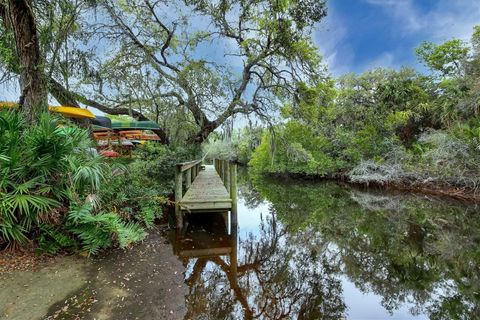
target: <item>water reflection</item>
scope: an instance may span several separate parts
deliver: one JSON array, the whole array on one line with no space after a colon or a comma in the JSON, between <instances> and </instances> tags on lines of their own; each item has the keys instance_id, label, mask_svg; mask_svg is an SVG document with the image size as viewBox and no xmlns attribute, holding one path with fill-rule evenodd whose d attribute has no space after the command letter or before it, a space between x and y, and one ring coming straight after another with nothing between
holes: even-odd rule
<instances>
[{"instance_id":1,"label":"water reflection","mask_svg":"<svg viewBox=\"0 0 480 320\"><path fill-rule=\"evenodd\" d=\"M293 318L304 319L340 319L346 307L341 298L340 280L330 277L331 271L327 256L319 257L317 243L303 239L290 239L296 243L289 244L285 238L287 231L278 224L273 215L261 223L258 236L250 234L248 238L240 240L239 249L237 247L237 230L236 222L232 221L231 234L227 234L228 227L223 224L224 218L211 214L207 222L204 216L192 217L187 230L181 235L176 235L174 250L187 266L186 282L189 287L189 293L186 298L188 310L186 319L289 319ZM311 245L302 248L297 244L306 241ZM321 244L323 249L327 249L325 244ZM237 260L237 251L241 254Z\"/></svg>"},{"instance_id":2,"label":"water reflection","mask_svg":"<svg viewBox=\"0 0 480 320\"><path fill-rule=\"evenodd\" d=\"M186 280L190 290L186 298L188 309L187 319L365 319L373 317L382 318L480 319L480 221L476 207L434 199L356 190L329 183L298 183L254 178L253 182L244 174L239 183L240 199L238 221L228 221L228 215L193 215L186 230L175 238L175 251L187 267Z\"/></svg>"}]
</instances>

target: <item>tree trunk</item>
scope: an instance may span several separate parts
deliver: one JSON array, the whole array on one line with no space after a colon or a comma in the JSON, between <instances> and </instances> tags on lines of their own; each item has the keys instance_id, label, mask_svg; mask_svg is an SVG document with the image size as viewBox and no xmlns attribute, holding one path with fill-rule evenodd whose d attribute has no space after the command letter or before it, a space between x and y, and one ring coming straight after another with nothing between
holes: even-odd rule
<instances>
[{"instance_id":1,"label":"tree trunk","mask_svg":"<svg viewBox=\"0 0 480 320\"><path fill-rule=\"evenodd\" d=\"M198 132L194 135L188 138L187 141L190 144L194 144L198 145L204 142L213 131L217 128L218 128L219 124L217 121L205 121Z\"/></svg>"},{"instance_id":2,"label":"tree trunk","mask_svg":"<svg viewBox=\"0 0 480 320\"><path fill-rule=\"evenodd\" d=\"M16 47L20 62L20 84L21 94L19 103L26 116L28 122L33 123L37 121L40 114L48 111L47 98L47 92L43 77L43 68L39 46L36 24L32 6L31 0L8 0L8 15L11 20L11 24L15 37Z\"/></svg>"}]
</instances>

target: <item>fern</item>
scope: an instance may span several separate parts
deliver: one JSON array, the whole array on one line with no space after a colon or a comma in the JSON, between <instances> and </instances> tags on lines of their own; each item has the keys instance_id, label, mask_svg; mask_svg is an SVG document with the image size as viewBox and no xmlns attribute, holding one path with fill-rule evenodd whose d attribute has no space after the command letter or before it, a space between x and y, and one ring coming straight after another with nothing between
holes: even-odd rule
<instances>
[{"instance_id":1,"label":"fern","mask_svg":"<svg viewBox=\"0 0 480 320\"><path fill-rule=\"evenodd\" d=\"M40 224L39 227L41 233L38 240L39 244L37 250L38 253L56 254L60 250L64 248L75 247L75 241L68 236L62 232L60 228L56 228L50 225L44 224Z\"/></svg>"},{"instance_id":2,"label":"fern","mask_svg":"<svg viewBox=\"0 0 480 320\"><path fill-rule=\"evenodd\" d=\"M141 226L137 224L132 222L126 223L122 222L117 230L119 246L122 248L125 248L136 242L138 242L144 239L146 235L145 230Z\"/></svg>"},{"instance_id":3,"label":"fern","mask_svg":"<svg viewBox=\"0 0 480 320\"><path fill-rule=\"evenodd\" d=\"M88 203L81 206L74 206L70 211L68 217L67 229L78 237L81 241L84 250L88 252L90 255L98 253L102 249L110 247L117 242L122 249L133 243L141 240L147 235L142 227L134 223L126 223L117 215L113 213L101 213L94 214L92 205Z\"/></svg>"},{"instance_id":4,"label":"fern","mask_svg":"<svg viewBox=\"0 0 480 320\"><path fill-rule=\"evenodd\" d=\"M150 207L145 207L141 209L141 213L140 217L145 225L147 227L152 227L157 216L156 211L158 209Z\"/></svg>"}]
</instances>

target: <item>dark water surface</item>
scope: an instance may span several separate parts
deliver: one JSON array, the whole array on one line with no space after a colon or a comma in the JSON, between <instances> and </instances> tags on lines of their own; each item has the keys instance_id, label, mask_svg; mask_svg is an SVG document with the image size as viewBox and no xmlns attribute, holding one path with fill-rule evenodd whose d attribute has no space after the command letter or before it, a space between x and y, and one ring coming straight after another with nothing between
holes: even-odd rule
<instances>
[{"instance_id":1,"label":"dark water surface","mask_svg":"<svg viewBox=\"0 0 480 320\"><path fill-rule=\"evenodd\" d=\"M197 214L190 217L187 231L172 236L173 249L187 268L184 278L189 290L186 296L187 314L185 319L480 319L480 211L478 207L424 196L356 189L323 182L317 183L256 178L252 180L245 171L239 178L238 228L231 224L227 214Z\"/></svg>"}]
</instances>

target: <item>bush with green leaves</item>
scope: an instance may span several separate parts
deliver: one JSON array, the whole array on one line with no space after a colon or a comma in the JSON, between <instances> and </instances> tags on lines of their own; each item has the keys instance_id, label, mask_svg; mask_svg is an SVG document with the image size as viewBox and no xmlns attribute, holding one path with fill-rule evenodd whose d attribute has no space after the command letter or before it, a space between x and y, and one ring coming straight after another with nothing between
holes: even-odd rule
<instances>
[{"instance_id":1,"label":"bush with green leaves","mask_svg":"<svg viewBox=\"0 0 480 320\"><path fill-rule=\"evenodd\" d=\"M109 207L120 215L132 221L138 221L149 227L153 225L154 221L162 216L163 210L168 201L168 197L174 189L174 170L175 164L185 161L189 161L195 158L195 152L186 148L165 146L157 143L148 143L137 148L132 156L133 160L120 169L116 170L114 175L109 180L108 185L104 186L100 192L100 196L105 206Z\"/></svg>"},{"instance_id":2,"label":"bush with green leaves","mask_svg":"<svg viewBox=\"0 0 480 320\"><path fill-rule=\"evenodd\" d=\"M98 249L117 244L123 247L142 238L144 234L139 225L123 222L123 218L102 205L97 192L106 185L105 181L112 173L111 166L107 165L104 158L90 153L91 142L87 130L72 125L67 128L60 127L58 120L47 114L41 116L38 124L28 125L24 120L21 112L13 111L1 111L0 116L0 247L24 245L30 240L38 241L40 250L52 253L66 247L74 248L80 246L91 253L96 253ZM75 208L84 208L89 207L88 213L84 210L80 212Z\"/></svg>"},{"instance_id":3,"label":"bush with green leaves","mask_svg":"<svg viewBox=\"0 0 480 320\"><path fill-rule=\"evenodd\" d=\"M81 240L84 249L91 254L95 254L101 249L110 247L116 243L118 243L120 247L124 248L135 242L142 240L145 236L145 232L141 226L133 222L125 222L118 214L111 212L100 212L95 214L93 206L89 202L79 207L73 206L70 211L66 223L66 228Z\"/></svg>"}]
</instances>

